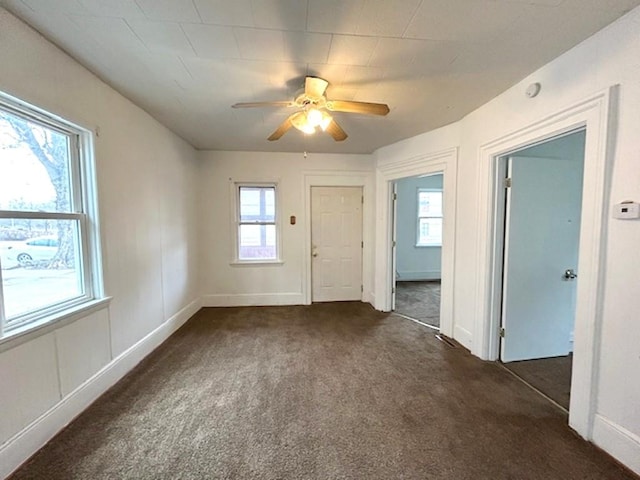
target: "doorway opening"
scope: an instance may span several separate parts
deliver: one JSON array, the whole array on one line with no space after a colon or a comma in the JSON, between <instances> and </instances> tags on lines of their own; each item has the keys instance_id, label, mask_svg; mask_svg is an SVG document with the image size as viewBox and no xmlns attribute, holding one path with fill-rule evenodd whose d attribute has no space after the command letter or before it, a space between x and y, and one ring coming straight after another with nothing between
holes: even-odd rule
<instances>
[{"instance_id":1,"label":"doorway opening","mask_svg":"<svg viewBox=\"0 0 640 480\"><path fill-rule=\"evenodd\" d=\"M394 312L436 330L440 330L443 222L443 172L397 179L393 184L393 226L392 255L393 263L392 308Z\"/></svg>"},{"instance_id":2,"label":"doorway opening","mask_svg":"<svg viewBox=\"0 0 640 480\"><path fill-rule=\"evenodd\" d=\"M579 280L578 266L585 150L585 129L580 129L510 153L498 158L498 173L504 180L501 203L501 220L503 241L500 346L500 360L506 368L568 412L570 401L577 285Z\"/></svg>"}]
</instances>

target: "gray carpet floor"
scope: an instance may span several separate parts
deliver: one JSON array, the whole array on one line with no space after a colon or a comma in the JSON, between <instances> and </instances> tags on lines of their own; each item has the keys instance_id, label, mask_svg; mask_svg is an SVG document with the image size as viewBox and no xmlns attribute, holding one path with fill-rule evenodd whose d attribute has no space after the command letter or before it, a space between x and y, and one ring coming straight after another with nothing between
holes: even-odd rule
<instances>
[{"instance_id":1,"label":"gray carpet floor","mask_svg":"<svg viewBox=\"0 0 640 480\"><path fill-rule=\"evenodd\" d=\"M567 356L505 363L504 366L513 372L528 383L533 386L568 410L570 401L571 376L572 366L572 355Z\"/></svg>"},{"instance_id":2,"label":"gray carpet floor","mask_svg":"<svg viewBox=\"0 0 640 480\"><path fill-rule=\"evenodd\" d=\"M435 327L439 327L440 323L440 294L441 288L440 281L398 281L396 284L396 301L395 312L405 315Z\"/></svg>"},{"instance_id":3,"label":"gray carpet floor","mask_svg":"<svg viewBox=\"0 0 640 480\"><path fill-rule=\"evenodd\" d=\"M435 339L433 331L398 316L380 313L365 304L350 302L307 306L204 309L43 448L13 476L13 480L32 479L428 479L632 479L637 478L592 445L578 438L568 427L565 414L496 364L480 361L462 348L453 348Z\"/></svg>"}]
</instances>

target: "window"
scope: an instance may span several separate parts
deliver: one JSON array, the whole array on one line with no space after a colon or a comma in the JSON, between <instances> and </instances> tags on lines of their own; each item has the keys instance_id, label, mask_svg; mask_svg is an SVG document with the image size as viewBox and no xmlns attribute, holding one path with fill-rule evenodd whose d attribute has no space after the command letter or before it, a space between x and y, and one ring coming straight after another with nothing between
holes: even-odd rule
<instances>
[{"instance_id":1,"label":"window","mask_svg":"<svg viewBox=\"0 0 640 480\"><path fill-rule=\"evenodd\" d=\"M417 201L418 205L417 222L417 239L416 246L442 246L443 206L442 190L424 189L419 189Z\"/></svg>"},{"instance_id":2,"label":"window","mask_svg":"<svg viewBox=\"0 0 640 480\"><path fill-rule=\"evenodd\" d=\"M237 184L237 261L255 262L278 261L277 223L276 212L276 185L257 185Z\"/></svg>"},{"instance_id":3,"label":"window","mask_svg":"<svg viewBox=\"0 0 640 480\"><path fill-rule=\"evenodd\" d=\"M10 99L0 96L0 337L27 330L32 327L59 318L63 311L96 299L96 265L92 263L96 235L93 230L95 206L92 196L92 180L88 174L91 170L85 152L88 145L88 135L76 127Z\"/></svg>"}]
</instances>

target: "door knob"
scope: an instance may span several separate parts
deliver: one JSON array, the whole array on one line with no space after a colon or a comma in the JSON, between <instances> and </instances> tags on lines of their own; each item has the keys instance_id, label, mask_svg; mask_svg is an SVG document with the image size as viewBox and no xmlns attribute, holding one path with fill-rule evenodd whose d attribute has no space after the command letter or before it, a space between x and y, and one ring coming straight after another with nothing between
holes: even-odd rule
<instances>
[{"instance_id":1,"label":"door knob","mask_svg":"<svg viewBox=\"0 0 640 480\"><path fill-rule=\"evenodd\" d=\"M313 257L317 257L318 255L318 253L314 251L312 254Z\"/></svg>"},{"instance_id":2,"label":"door knob","mask_svg":"<svg viewBox=\"0 0 640 480\"><path fill-rule=\"evenodd\" d=\"M568 280L572 280L576 278L577 276L577 275L573 269L568 269L564 271L563 279Z\"/></svg>"}]
</instances>

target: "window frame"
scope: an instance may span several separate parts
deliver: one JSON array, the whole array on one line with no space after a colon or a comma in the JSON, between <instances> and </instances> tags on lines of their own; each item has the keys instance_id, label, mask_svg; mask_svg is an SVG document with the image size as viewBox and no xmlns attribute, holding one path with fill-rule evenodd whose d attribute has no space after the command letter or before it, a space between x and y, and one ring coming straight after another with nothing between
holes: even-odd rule
<instances>
[{"instance_id":1,"label":"window frame","mask_svg":"<svg viewBox=\"0 0 640 480\"><path fill-rule=\"evenodd\" d=\"M233 231L233 257L230 265L250 265L273 264L282 264L281 251L281 225L279 185L277 181L237 181L231 182L233 213L232 217ZM265 259L240 259L240 231L241 225L274 225L275 229L275 238L276 254L275 258ZM242 187L247 188L274 188L274 222L241 222L241 215L240 192Z\"/></svg>"},{"instance_id":2,"label":"window frame","mask_svg":"<svg viewBox=\"0 0 640 480\"><path fill-rule=\"evenodd\" d=\"M416 235L415 248L438 248L442 247L442 235L439 243L420 243L420 223L421 219L441 219L443 222L444 214L444 197L442 188L418 187L416 194ZM425 192L430 193L439 193L441 197L442 209L442 215L434 215L420 216L420 194Z\"/></svg>"},{"instance_id":3,"label":"window frame","mask_svg":"<svg viewBox=\"0 0 640 480\"><path fill-rule=\"evenodd\" d=\"M66 212L52 212L17 210L0 210L0 219L64 220L76 222L78 239L77 251L80 256L81 267L78 274L83 290L82 294L17 316L9 320L6 316L3 286L3 274L0 268L0 343L64 319L85 309L90 309L107 300L104 296L99 238L98 204L92 132L51 113L29 104L0 91L0 110L66 136L69 142L69 158L70 210Z\"/></svg>"}]
</instances>

